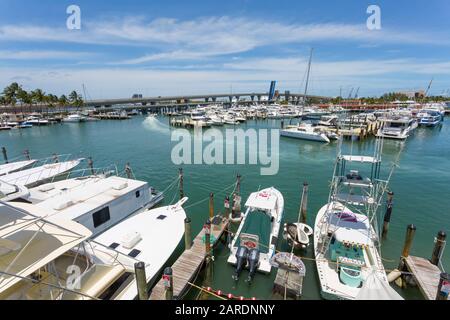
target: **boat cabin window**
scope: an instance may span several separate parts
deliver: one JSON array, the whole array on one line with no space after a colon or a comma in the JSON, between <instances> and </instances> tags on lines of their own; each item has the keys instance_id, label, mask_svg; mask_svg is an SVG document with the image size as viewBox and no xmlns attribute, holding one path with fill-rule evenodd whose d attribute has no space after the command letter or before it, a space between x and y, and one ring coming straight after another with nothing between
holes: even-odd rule
<instances>
[{"instance_id":1,"label":"boat cabin window","mask_svg":"<svg viewBox=\"0 0 450 320\"><path fill-rule=\"evenodd\" d=\"M139 198L140 196L140 190L136 191L135 196L136 194L136 198Z\"/></svg>"},{"instance_id":2,"label":"boat cabin window","mask_svg":"<svg viewBox=\"0 0 450 320\"><path fill-rule=\"evenodd\" d=\"M135 258L137 256L141 253L141 251L136 249L131 250L128 254L128 256Z\"/></svg>"},{"instance_id":3,"label":"boat cabin window","mask_svg":"<svg viewBox=\"0 0 450 320\"><path fill-rule=\"evenodd\" d=\"M106 207L96 212L92 215L93 218L94 228L96 228L101 225L110 220L110 214L109 207Z\"/></svg>"}]
</instances>

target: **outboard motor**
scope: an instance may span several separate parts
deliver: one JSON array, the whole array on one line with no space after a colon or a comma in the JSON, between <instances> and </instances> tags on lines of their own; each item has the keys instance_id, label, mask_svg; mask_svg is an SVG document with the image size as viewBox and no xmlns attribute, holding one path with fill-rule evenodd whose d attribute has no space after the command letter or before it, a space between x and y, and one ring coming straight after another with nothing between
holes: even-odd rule
<instances>
[{"instance_id":1,"label":"outboard motor","mask_svg":"<svg viewBox=\"0 0 450 320\"><path fill-rule=\"evenodd\" d=\"M248 255L249 267L249 274L247 280L250 284L255 274L259 264L260 254L259 250L257 249L251 249Z\"/></svg>"},{"instance_id":2,"label":"outboard motor","mask_svg":"<svg viewBox=\"0 0 450 320\"><path fill-rule=\"evenodd\" d=\"M247 259L249 252L248 248L243 246L240 246L237 251L235 257L236 255L236 267L234 275L232 277L236 282L239 278L239 276L243 269L247 264Z\"/></svg>"}]
</instances>

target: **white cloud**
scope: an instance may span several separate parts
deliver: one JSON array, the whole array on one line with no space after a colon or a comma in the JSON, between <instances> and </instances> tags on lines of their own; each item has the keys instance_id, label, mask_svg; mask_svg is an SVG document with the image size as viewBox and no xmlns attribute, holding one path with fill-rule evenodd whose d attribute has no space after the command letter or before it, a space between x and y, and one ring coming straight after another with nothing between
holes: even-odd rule
<instances>
[{"instance_id":1,"label":"white cloud","mask_svg":"<svg viewBox=\"0 0 450 320\"><path fill-rule=\"evenodd\" d=\"M93 55L92 53L86 52L65 51L47 50L28 50L16 51L0 50L0 60L31 60L54 59L74 59L85 58Z\"/></svg>"}]
</instances>

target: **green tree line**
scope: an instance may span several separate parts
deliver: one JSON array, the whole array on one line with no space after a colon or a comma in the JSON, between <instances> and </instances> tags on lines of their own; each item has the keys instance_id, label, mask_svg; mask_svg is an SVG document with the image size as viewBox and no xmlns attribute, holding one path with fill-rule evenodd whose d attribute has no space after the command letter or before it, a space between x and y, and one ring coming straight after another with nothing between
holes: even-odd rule
<instances>
[{"instance_id":1,"label":"green tree line","mask_svg":"<svg viewBox=\"0 0 450 320\"><path fill-rule=\"evenodd\" d=\"M60 107L73 106L78 108L82 106L84 103L82 96L75 91L73 91L67 96L63 94L59 97L50 93L46 93L41 89L37 89L30 91L23 90L23 87L16 82L14 82L4 88L0 95L0 106L14 106L18 105L22 106L45 105L52 107L58 106Z\"/></svg>"}]
</instances>

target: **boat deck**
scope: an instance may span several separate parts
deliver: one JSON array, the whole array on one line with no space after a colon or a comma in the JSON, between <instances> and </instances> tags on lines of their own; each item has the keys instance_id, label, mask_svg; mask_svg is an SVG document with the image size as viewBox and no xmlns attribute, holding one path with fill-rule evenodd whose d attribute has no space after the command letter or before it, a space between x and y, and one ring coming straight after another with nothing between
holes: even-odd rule
<instances>
[{"instance_id":1,"label":"boat deck","mask_svg":"<svg viewBox=\"0 0 450 320\"><path fill-rule=\"evenodd\" d=\"M436 298L440 277L441 270L437 266L432 264L429 260L424 258L413 256L408 256L405 260L408 270L413 274L418 286L424 297L428 300L435 300Z\"/></svg>"},{"instance_id":2,"label":"boat deck","mask_svg":"<svg viewBox=\"0 0 450 320\"><path fill-rule=\"evenodd\" d=\"M189 250L185 250L177 260L172 267L173 276L173 295L175 299L181 298L190 287L189 283L195 276L200 269L206 256L205 247L203 240L204 236L204 229L202 229L194 240L192 246ZM215 245L225 231L229 222L225 217L220 224L215 226L211 224L211 238L214 242L211 246ZM165 300L165 288L163 279L160 279L151 292L150 296L150 300Z\"/></svg>"}]
</instances>

